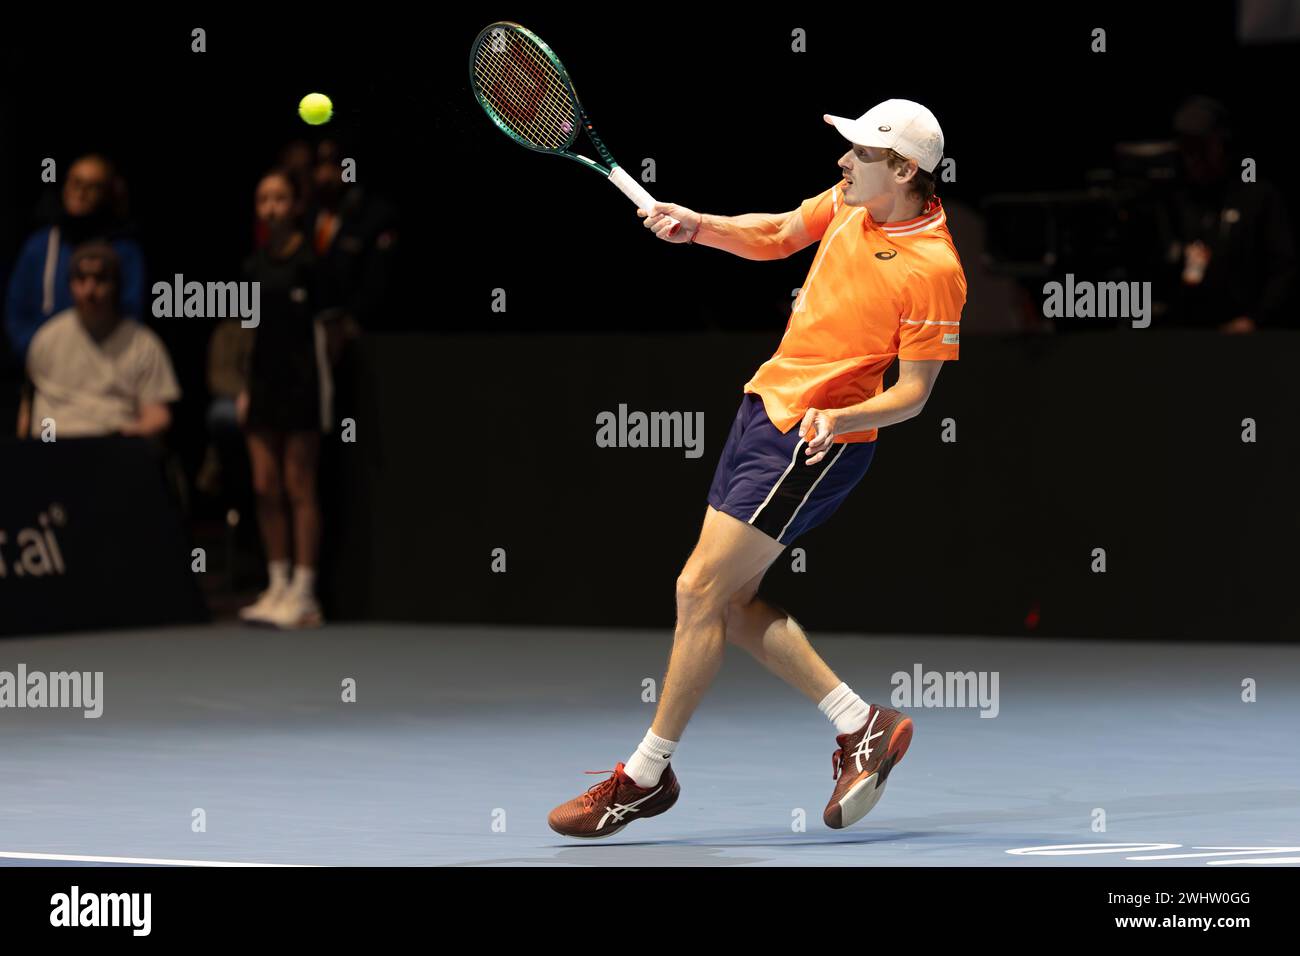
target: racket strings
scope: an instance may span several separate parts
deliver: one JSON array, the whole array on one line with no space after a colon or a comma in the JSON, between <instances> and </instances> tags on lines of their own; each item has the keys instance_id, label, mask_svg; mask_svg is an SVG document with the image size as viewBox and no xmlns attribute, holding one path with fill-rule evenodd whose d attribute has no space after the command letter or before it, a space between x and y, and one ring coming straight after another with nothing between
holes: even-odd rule
<instances>
[{"instance_id":1,"label":"racket strings","mask_svg":"<svg viewBox=\"0 0 1300 956\"><path fill-rule=\"evenodd\" d=\"M557 74L544 78L549 82L539 89L536 75L529 76L527 68L514 59L480 58L476 66L477 78L489 104L500 119L517 135L536 145L551 148L562 148L570 138L577 124L576 112Z\"/></svg>"},{"instance_id":2,"label":"racket strings","mask_svg":"<svg viewBox=\"0 0 1300 956\"><path fill-rule=\"evenodd\" d=\"M479 81L488 87L487 81L495 79L497 83L490 85L491 93L486 99L494 114L517 136L537 146L557 149L564 146L577 123L575 114L565 115L554 102L533 96L529 103L530 94L511 84L510 78L494 70L482 74Z\"/></svg>"},{"instance_id":3,"label":"racket strings","mask_svg":"<svg viewBox=\"0 0 1300 956\"><path fill-rule=\"evenodd\" d=\"M567 118L552 102L524 91L518 83L513 83L514 76L506 75L492 64L488 69L480 70L477 78L485 94L485 99L499 119L515 133L539 145L560 146L567 137L567 132L557 140L546 133L558 130L564 133L563 124ZM575 124L570 120L569 131ZM528 102L531 95L533 102Z\"/></svg>"},{"instance_id":4,"label":"racket strings","mask_svg":"<svg viewBox=\"0 0 1300 956\"><path fill-rule=\"evenodd\" d=\"M503 49L492 49L495 39L480 43L475 58L475 80L483 99L492 109L497 118L517 136L543 148L560 149L569 142L578 124L577 111L563 79L550 60L530 42L516 34L507 34Z\"/></svg>"},{"instance_id":5,"label":"racket strings","mask_svg":"<svg viewBox=\"0 0 1300 956\"><path fill-rule=\"evenodd\" d=\"M571 132L577 121L576 105L573 101L563 78L550 59L545 57L527 40L518 40L512 52L516 55L508 58L487 58L484 63L491 71L491 75L503 81L501 89L512 96L527 109L526 99L531 95L533 112L555 124L552 129L567 120L571 124L565 134Z\"/></svg>"}]
</instances>

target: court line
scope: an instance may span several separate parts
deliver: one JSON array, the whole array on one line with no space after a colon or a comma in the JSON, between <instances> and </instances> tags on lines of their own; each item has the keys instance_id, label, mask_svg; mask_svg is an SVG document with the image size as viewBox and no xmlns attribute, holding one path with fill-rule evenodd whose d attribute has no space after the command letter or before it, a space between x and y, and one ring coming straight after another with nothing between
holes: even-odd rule
<instances>
[{"instance_id":1,"label":"court line","mask_svg":"<svg viewBox=\"0 0 1300 956\"><path fill-rule=\"evenodd\" d=\"M1214 860L1208 861L1208 865L1214 866L1233 865L1243 865L1300 864L1300 857L1277 857L1275 858L1261 858L1221 860Z\"/></svg>"},{"instance_id":2,"label":"court line","mask_svg":"<svg viewBox=\"0 0 1300 956\"><path fill-rule=\"evenodd\" d=\"M78 855L0 851L0 859L34 860L58 862L87 862L138 865L202 866L211 867L283 867L316 866L305 864L253 863L234 861L216 861L144 858L107 856Z\"/></svg>"}]
</instances>

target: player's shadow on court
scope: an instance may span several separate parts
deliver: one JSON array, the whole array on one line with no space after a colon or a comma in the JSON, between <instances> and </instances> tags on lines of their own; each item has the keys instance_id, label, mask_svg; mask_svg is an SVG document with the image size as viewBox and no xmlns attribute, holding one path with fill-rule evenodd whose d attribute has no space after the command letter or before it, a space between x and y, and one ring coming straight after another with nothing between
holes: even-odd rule
<instances>
[{"instance_id":1,"label":"player's shadow on court","mask_svg":"<svg viewBox=\"0 0 1300 956\"><path fill-rule=\"evenodd\" d=\"M730 850L801 848L821 846L892 844L898 841L922 840L937 834L918 831L882 831L851 833L829 833L825 835L794 834L788 839L775 838L771 830L729 832L719 836L699 836L677 839L612 842L594 842L582 845L558 844L549 847L557 851L552 857L521 857L488 859L449 864L453 866L543 866L559 864L586 866L686 867L701 866L737 866L781 862L780 854L746 855L729 855Z\"/></svg>"},{"instance_id":2,"label":"player's shadow on court","mask_svg":"<svg viewBox=\"0 0 1300 956\"><path fill-rule=\"evenodd\" d=\"M939 835L937 831L853 830L790 834L786 837L775 835L771 829L744 831L729 831L715 835L706 835L656 841L646 841L641 844L626 843L621 845L674 846L680 847L693 846L724 848L759 847L777 849L781 848L857 844L891 844L901 841L924 839Z\"/></svg>"}]
</instances>

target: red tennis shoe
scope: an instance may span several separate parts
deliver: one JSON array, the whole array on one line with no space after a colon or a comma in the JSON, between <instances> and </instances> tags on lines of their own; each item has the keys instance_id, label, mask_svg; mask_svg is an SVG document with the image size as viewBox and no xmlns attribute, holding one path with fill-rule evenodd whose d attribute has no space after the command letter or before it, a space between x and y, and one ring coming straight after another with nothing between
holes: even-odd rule
<instances>
[{"instance_id":1,"label":"red tennis shoe","mask_svg":"<svg viewBox=\"0 0 1300 956\"><path fill-rule=\"evenodd\" d=\"M833 775L837 782L831 799L824 811L824 823L831 828L847 827L867 814L879 800L892 770L905 754L912 738L913 722L899 711L868 705L870 710L866 723L854 733L836 735L838 747L833 755Z\"/></svg>"},{"instance_id":2,"label":"red tennis shoe","mask_svg":"<svg viewBox=\"0 0 1300 956\"><path fill-rule=\"evenodd\" d=\"M584 793L554 808L548 816L549 827L562 835L583 838L603 838L619 832L633 820L658 815L672 807L678 799L680 788L670 764L666 766L657 784L648 788L639 787L624 771L625 764L619 761L613 771L586 771L586 773L612 773L611 777L591 787Z\"/></svg>"}]
</instances>

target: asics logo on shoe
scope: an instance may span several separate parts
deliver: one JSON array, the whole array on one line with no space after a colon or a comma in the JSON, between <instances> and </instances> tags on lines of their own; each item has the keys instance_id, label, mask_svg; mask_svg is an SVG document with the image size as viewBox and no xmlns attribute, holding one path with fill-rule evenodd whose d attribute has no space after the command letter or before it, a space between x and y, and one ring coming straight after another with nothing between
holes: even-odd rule
<instances>
[{"instance_id":1,"label":"asics logo on shoe","mask_svg":"<svg viewBox=\"0 0 1300 956\"><path fill-rule=\"evenodd\" d=\"M611 817L617 822L621 822L628 813L635 812L640 804L659 793L664 788L660 786L644 797L629 804L623 804L615 803L612 807L608 807L597 826L597 830L602 828Z\"/></svg>"},{"instance_id":2,"label":"asics logo on shoe","mask_svg":"<svg viewBox=\"0 0 1300 956\"><path fill-rule=\"evenodd\" d=\"M879 714L879 709L873 709L867 726L866 732L851 756L856 762L856 769L860 772L864 769L865 763L871 754L870 742L883 735L883 731L872 734L871 730Z\"/></svg>"}]
</instances>

